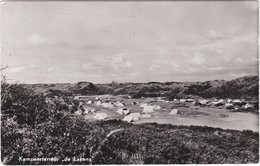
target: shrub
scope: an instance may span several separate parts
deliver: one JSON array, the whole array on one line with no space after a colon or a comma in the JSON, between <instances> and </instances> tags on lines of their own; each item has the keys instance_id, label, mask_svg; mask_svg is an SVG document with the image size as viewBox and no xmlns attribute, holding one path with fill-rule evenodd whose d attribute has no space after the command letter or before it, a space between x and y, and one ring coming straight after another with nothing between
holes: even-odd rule
<instances>
[{"instance_id":1,"label":"shrub","mask_svg":"<svg viewBox=\"0 0 260 166\"><path fill-rule=\"evenodd\" d=\"M29 124L39 123L43 121L47 118L46 109L46 105L44 96L31 90L27 89L22 86L18 84L10 84L3 82L1 82L1 110L4 115L9 116L15 116L17 119L18 123L22 123Z\"/></svg>"}]
</instances>

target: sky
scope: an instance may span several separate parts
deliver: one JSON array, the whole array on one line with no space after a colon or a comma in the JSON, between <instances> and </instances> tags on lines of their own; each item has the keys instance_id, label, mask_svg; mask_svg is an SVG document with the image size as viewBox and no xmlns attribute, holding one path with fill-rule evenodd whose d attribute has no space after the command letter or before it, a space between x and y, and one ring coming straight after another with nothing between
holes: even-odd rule
<instances>
[{"instance_id":1,"label":"sky","mask_svg":"<svg viewBox=\"0 0 260 166\"><path fill-rule=\"evenodd\" d=\"M155 81L159 82L176 81L202 81L220 79L229 80L247 75L258 75L258 1L241 2L237 1L213 1L205 2L197 1L175 2L143 2L132 1L128 2L7 2L1 5L1 66L10 66L2 72L8 79L22 83L73 83L81 81L87 81L95 83L126 82L148 82Z\"/></svg>"}]
</instances>

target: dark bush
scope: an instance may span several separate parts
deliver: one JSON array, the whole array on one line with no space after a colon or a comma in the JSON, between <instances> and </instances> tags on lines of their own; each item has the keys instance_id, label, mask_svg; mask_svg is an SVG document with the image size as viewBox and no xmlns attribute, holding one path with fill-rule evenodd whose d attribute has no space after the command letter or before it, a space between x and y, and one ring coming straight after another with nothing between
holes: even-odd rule
<instances>
[{"instance_id":1,"label":"dark bush","mask_svg":"<svg viewBox=\"0 0 260 166\"><path fill-rule=\"evenodd\" d=\"M7 116L15 116L17 119L18 123L34 124L37 123L43 122L48 116L48 112L46 111L46 107L45 98L42 94L34 92L33 90L29 90L18 84L9 84L2 82L1 85L1 113Z\"/></svg>"}]
</instances>

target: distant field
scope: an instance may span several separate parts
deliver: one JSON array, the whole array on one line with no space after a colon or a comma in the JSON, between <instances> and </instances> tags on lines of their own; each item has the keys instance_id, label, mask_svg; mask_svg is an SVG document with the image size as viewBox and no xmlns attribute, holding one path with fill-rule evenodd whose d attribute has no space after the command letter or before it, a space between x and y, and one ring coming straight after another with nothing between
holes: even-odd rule
<instances>
[{"instance_id":1,"label":"distant field","mask_svg":"<svg viewBox=\"0 0 260 166\"><path fill-rule=\"evenodd\" d=\"M142 115L143 108L139 107L141 103L149 103L152 105L157 105L161 107L161 109L151 113L152 117L150 118L141 118L139 121L133 122L138 124L140 123L155 122L161 124L184 125L193 125L204 126L217 127L225 129L246 130L258 131L259 121L259 117L257 114L242 112L233 112L229 110L225 109L221 109L209 107L204 107L194 106L189 103L185 103L185 107L180 107L176 106L176 103L166 103L158 101L155 101L155 98L135 99L129 99L124 96L98 95L93 96L89 96L85 101L94 100L98 97L102 100L108 100L112 102L120 101L126 104L125 107L129 109L132 112L140 112ZM115 112L120 107L110 108L105 108L102 106L98 106L94 104L86 104L90 107L94 107L98 112L103 112L108 114L110 119L123 119L125 115L120 115ZM170 115L170 111L172 107L178 109L183 114ZM94 120L95 114L84 115L87 120ZM136 105L130 105L134 101L140 103Z\"/></svg>"}]
</instances>

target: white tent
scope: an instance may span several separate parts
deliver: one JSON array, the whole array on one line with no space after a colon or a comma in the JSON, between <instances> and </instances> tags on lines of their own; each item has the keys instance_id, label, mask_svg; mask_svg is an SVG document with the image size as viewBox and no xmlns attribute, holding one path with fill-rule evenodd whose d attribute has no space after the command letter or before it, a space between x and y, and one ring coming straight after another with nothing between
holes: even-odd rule
<instances>
[{"instance_id":1,"label":"white tent","mask_svg":"<svg viewBox=\"0 0 260 166\"><path fill-rule=\"evenodd\" d=\"M79 107L77 111L76 110L74 114L77 115L82 115L82 111Z\"/></svg>"},{"instance_id":2,"label":"white tent","mask_svg":"<svg viewBox=\"0 0 260 166\"><path fill-rule=\"evenodd\" d=\"M154 110L153 106L147 106L143 108L143 113L150 113L154 112Z\"/></svg>"},{"instance_id":3,"label":"white tent","mask_svg":"<svg viewBox=\"0 0 260 166\"><path fill-rule=\"evenodd\" d=\"M81 100L79 103L79 107L80 106L84 104Z\"/></svg>"},{"instance_id":4,"label":"white tent","mask_svg":"<svg viewBox=\"0 0 260 166\"><path fill-rule=\"evenodd\" d=\"M94 108L90 110L92 112L90 113L95 113L96 111Z\"/></svg>"},{"instance_id":5,"label":"white tent","mask_svg":"<svg viewBox=\"0 0 260 166\"><path fill-rule=\"evenodd\" d=\"M158 102L165 102L165 100L163 99L157 99Z\"/></svg>"},{"instance_id":6,"label":"white tent","mask_svg":"<svg viewBox=\"0 0 260 166\"><path fill-rule=\"evenodd\" d=\"M230 103L232 102L232 99L227 99L227 102Z\"/></svg>"},{"instance_id":7,"label":"white tent","mask_svg":"<svg viewBox=\"0 0 260 166\"><path fill-rule=\"evenodd\" d=\"M242 101L238 99L236 99L232 101L234 102L232 103L241 103Z\"/></svg>"},{"instance_id":8,"label":"white tent","mask_svg":"<svg viewBox=\"0 0 260 166\"><path fill-rule=\"evenodd\" d=\"M123 114L126 115L130 113L131 112L127 109L123 109Z\"/></svg>"},{"instance_id":9,"label":"white tent","mask_svg":"<svg viewBox=\"0 0 260 166\"><path fill-rule=\"evenodd\" d=\"M102 106L106 108L114 108L114 105L112 103L108 102L104 102L103 104L102 102Z\"/></svg>"},{"instance_id":10,"label":"white tent","mask_svg":"<svg viewBox=\"0 0 260 166\"><path fill-rule=\"evenodd\" d=\"M209 101L205 99L201 99L203 100L199 100L198 102L203 105L209 104L208 103Z\"/></svg>"},{"instance_id":11,"label":"white tent","mask_svg":"<svg viewBox=\"0 0 260 166\"><path fill-rule=\"evenodd\" d=\"M131 122L134 121L132 116L128 115L124 117L123 121Z\"/></svg>"},{"instance_id":12,"label":"white tent","mask_svg":"<svg viewBox=\"0 0 260 166\"><path fill-rule=\"evenodd\" d=\"M212 102L212 104L217 105L223 104L222 105L224 104L224 99L221 99L215 102Z\"/></svg>"},{"instance_id":13,"label":"white tent","mask_svg":"<svg viewBox=\"0 0 260 166\"><path fill-rule=\"evenodd\" d=\"M108 108L108 103L102 103L101 105L106 108Z\"/></svg>"},{"instance_id":14,"label":"white tent","mask_svg":"<svg viewBox=\"0 0 260 166\"><path fill-rule=\"evenodd\" d=\"M101 101L97 101L96 104L97 105L99 106L103 104L102 103Z\"/></svg>"},{"instance_id":15,"label":"white tent","mask_svg":"<svg viewBox=\"0 0 260 166\"><path fill-rule=\"evenodd\" d=\"M153 107L154 110L160 110L161 108L161 106L155 105Z\"/></svg>"},{"instance_id":16,"label":"white tent","mask_svg":"<svg viewBox=\"0 0 260 166\"><path fill-rule=\"evenodd\" d=\"M226 109L234 109L234 107L232 103L226 103L225 106Z\"/></svg>"},{"instance_id":17,"label":"white tent","mask_svg":"<svg viewBox=\"0 0 260 166\"><path fill-rule=\"evenodd\" d=\"M108 118L108 115L105 113L97 113L94 118L100 120L102 120Z\"/></svg>"},{"instance_id":18,"label":"white tent","mask_svg":"<svg viewBox=\"0 0 260 166\"><path fill-rule=\"evenodd\" d=\"M126 116L125 116L123 120L129 122L136 121L140 119L141 115L140 113L132 113L130 114Z\"/></svg>"},{"instance_id":19,"label":"white tent","mask_svg":"<svg viewBox=\"0 0 260 166\"><path fill-rule=\"evenodd\" d=\"M218 103L224 103L224 99L220 99L219 98Z\"/></svg>"},{"instance_id":20,"label":"white tent","mask_svg":"<svg viewBox=\"0 0 260 166\"><path fill-rule=\"evenodd\" d=\"M145 118L151 118L153 116L150 114L142 114L142 117Z\"/></svg>"},{"instance_id":21,"label":"white tent","mask_svg":"<svg viewBox=\"0 0 260 166\"><path fill-rule=\"evenodd\" d=\"M116 101L115 106L120 107L121 107L125 106L125 104L120 102L117 102Z\"/></svg>"},{"instance_id":22,"label":"white tent","mask_svg":"<svg viewBox=\"0 0 260 166\"><path fill-rule=\"evenodd\" d=\"M125 115L130 113L129 109L125 108L119 108L116 112L121 115L125 114L123 115Z\"/></svg>"},{"instance_id":23,"label":"white tent","mask_svg":"<svg viewBox=\"0 0 260 166\"><path fill-rule=\"evenodd\" d=\"M174 115L178 113L178 109L172 109L170 113L170 115Z\"/></svg>"},{"instance_id":24,"label":"white tent","mask_svg":"<svg viewBox=\"0 0 260 166\"><path fill-rule=\"evenodd\" d=\"M146 103L141 103L140 107L147 107L149 105Z\"/></svg>"},{"instance_id":25,"label":"white tent","mask_svg":"<svg viewBox=\"0 0 260 166\"><path fill-rule=\"evenodd\" d=\"M188 102L194 102L194 99L190 99L192 98L185 100Z\"/></svg>"},{"instance_id":26,"label":"white tent","mask_svg":"<svg viewBox=\"0 0 260 166\"><path fill-rule=\"evenodd\" d=\"M88 114L89 113L91 108L90 108L85 105L83 105L82 108L84 110L82 110L84 114Z\"/></svg>"},{"instance_id":27,"label":"white tent","mask_svg":"<svg viewBox=\"0 0 260 166\"><path fill-rule=\"evenodd\" d=\"M69 104L68 107L69 105L69 110L73 110L73 105Z\"/></svg>"},{"instance_id":28,"label":"white tent","mask_svg":"<svg viewBox=\"0 0 260 166\"><path fill-rule=\"evenodd\" d=\"M248 108L252 108L255 107L251 104L248 103L243 107Z\"/></svg>"},{"instance_id":29,"label":"white tent","mask_svg":"<svg viewBox=\"0 0 260 166\"><path fill-rule=\"evenodd\" d=\"M180 99L180 102L186 102L186 99Z\"/></svg>"},{"instance_id":30,"label":"white tent","mask_svg":"<svg viewBox=\"0 0 260 166\"><path fill-rule=\"evenodd\" d=\"M124 109L120 108L115 112L121 115L123 115L123 110Z\"/></svg>"}]
</instances>

